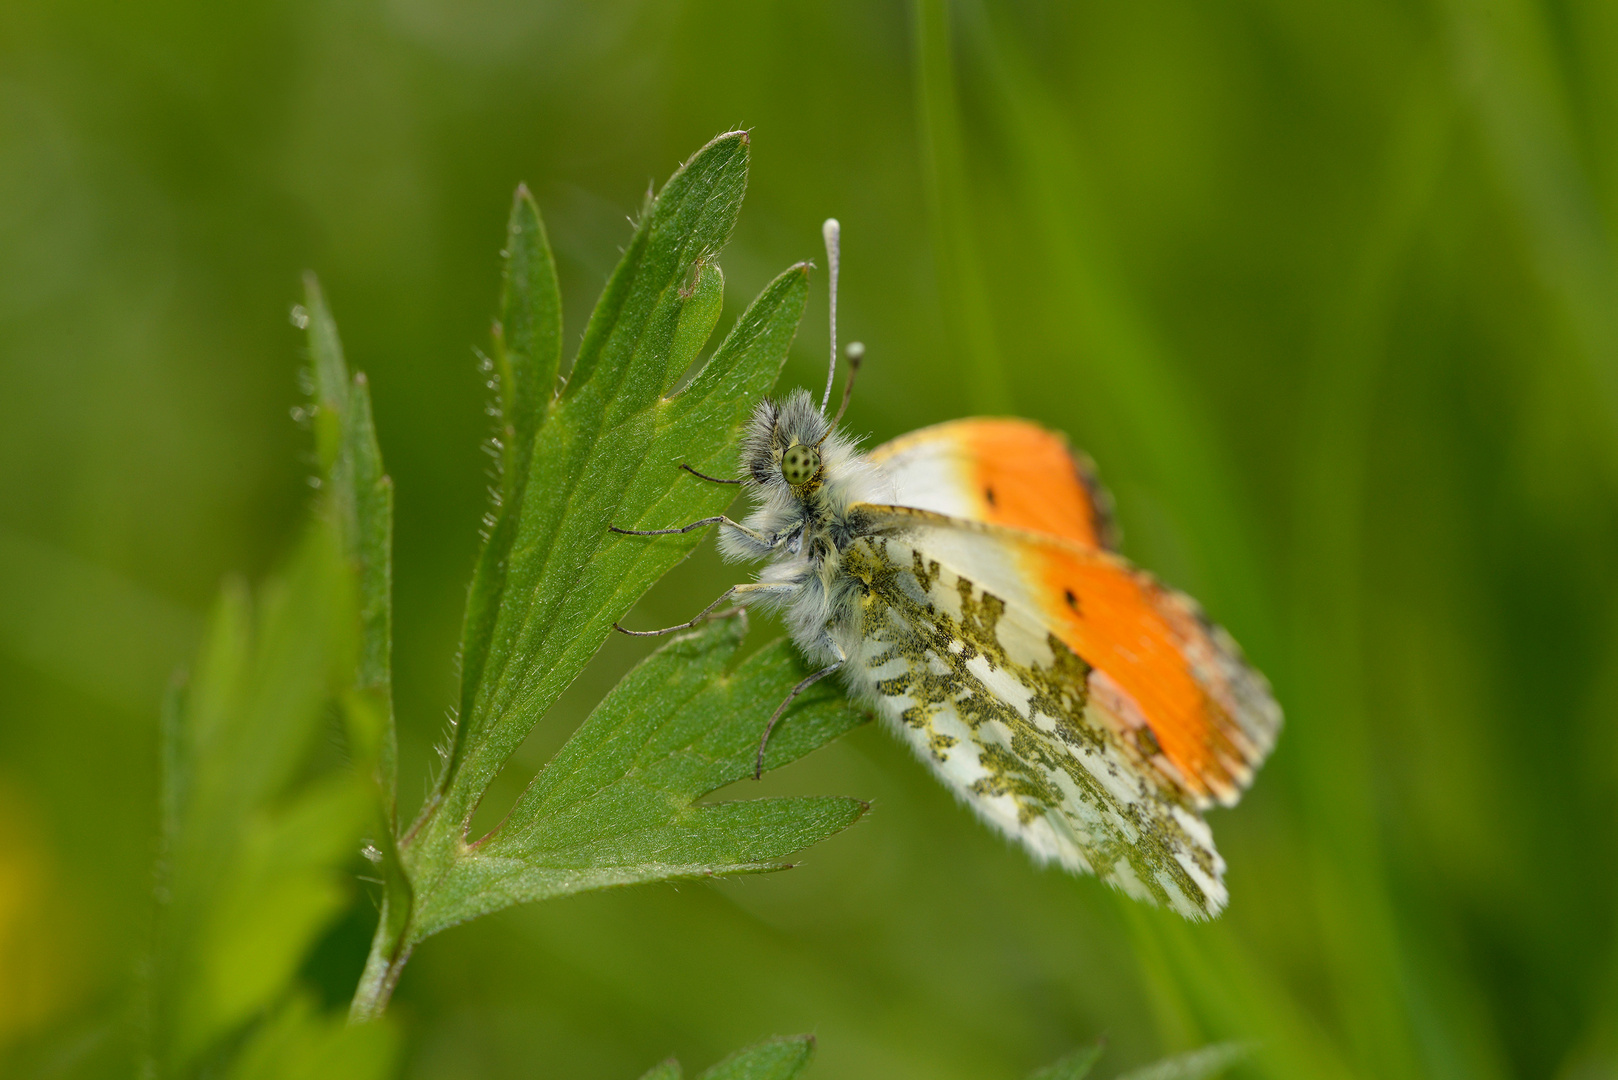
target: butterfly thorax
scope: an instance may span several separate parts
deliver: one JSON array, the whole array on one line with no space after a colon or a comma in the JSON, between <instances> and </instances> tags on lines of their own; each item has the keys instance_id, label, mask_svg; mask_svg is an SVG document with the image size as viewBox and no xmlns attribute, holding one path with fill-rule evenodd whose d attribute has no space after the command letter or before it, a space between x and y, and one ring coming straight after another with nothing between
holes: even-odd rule
<instances>
[{"instance_id":1,"label":"butterfly thorax","mask_svg":"<svg viewBox=\"0 0 1618 1080\"><path fill-rule=\"evenodd\" d=\"M759 576L761 582L790 587L762 596L762 602L783 612L799 646L812 656L827 656L834 651L827 638L853 635L858 612L857 588L844 571L843 551L867 532L854 505L888 499L887 477L819 412L806 392L798 389L782 401L761 401L746 429L740 463L755 508L743 523L755 536L727 529L720 537L720 551L728 560L771 560Z\"/></svg>"}]
</instances>

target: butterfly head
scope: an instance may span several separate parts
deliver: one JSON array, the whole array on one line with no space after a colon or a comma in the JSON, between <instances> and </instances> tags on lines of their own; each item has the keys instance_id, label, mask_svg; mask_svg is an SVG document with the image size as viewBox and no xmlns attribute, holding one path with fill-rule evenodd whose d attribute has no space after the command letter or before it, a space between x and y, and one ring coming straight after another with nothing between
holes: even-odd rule
<instances>
[{"instance_id":1,"label":"butterfly head","mask_svg":"<svg viewBox=\"0 0 1618 1080\"><path fill-rule=\"evenodd\" d=\"M783 452L781 463L782 478L793 488L802 488L811 483L819 476L822 465L820 452L818 447L795 442Z\"/></svg>"},{"instance_id":2,"label":"butterfly head","mask_svg":"<svg viewBox=\"0 0 1618 1080\"><path fill-rule=\"evenodd\" d=\"M780 401L767 400L760 403L749 426L743 449L743 469L754 482L765 487L784 488L801 497L819 486L823 480L827 464L827 441L833 427L815 407L809 393L799 388Z\"/></svg>"},{"instance_id":3,"label":"butterfly head","mask_svg":"<svg viewBox=\"0 0 1618 1080\"><path fill-rule=\"evenodd\" d=\"M836 370L836 283L838 263L838 225L829 219L824 226L830 274L831 360L828 371L827 390L818 407L808 391L798 388L779 400L761 400L747 426L742 445L740 466L757 506L746 525L756 533L753 539L733 529L720 534L721 553L732 558L760 558L783 551L786 556L820 562L840 545L831 534L850 535L845 525L849 507L858 502L876 500L887 490L884 473L861 456L855 443L837 431L864 351L860 343L850 343L846 353L850 366L840 409L830 419L826 414ZM755 537L759 533L777 540L766 545Z\"/></svg>"}]
</instances>

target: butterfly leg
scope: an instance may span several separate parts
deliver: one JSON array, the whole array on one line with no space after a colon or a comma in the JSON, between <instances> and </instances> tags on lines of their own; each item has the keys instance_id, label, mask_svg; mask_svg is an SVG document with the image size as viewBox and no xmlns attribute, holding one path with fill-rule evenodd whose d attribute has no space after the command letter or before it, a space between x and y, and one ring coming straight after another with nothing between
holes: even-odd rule
<instances>
[{"instance_id":1,"label":"butterfly leg","mask_svg":"<svg viewBox=\"0 0 1618 1080\"><path fill-rule=\"evenodd\" d=\"M687 622L670 627L652 631L634 631L626 629L616 622L613 628L626 635L647 637L665 635L694 627L706 619L727 600L735 596L776 592L790 592L795 586L777 583L749 583L733 586L696 616ZM744 610L739 606L713 616L726 617Z\"/></svg>"},{"instance_id":2,"label":"butterfly leg","mask_svg":"<svg viewBox=\"0 0 1618 1080\"><path fill-rule=\"evenodd\" d=\"M707 526L717 524L731 527L768 548L773 549L779 545L780 540L743 525L724 515L716 515L679 527L651 530L624 529L609 524L609 531L623 535L652 536L682 534Z\"/></svg>"},{"instance_id":3,"label":"butterfly leg","mask_svg":"<svg viewBox=\"0 0 1618 1080\"><path fill-rule=\"evenodd\" d=\"M700 472L693 468L688 464L682 463L679 468L703 480L714 483L734 485L740 485L747 481L740 479L729 479L712 477Z\"/></svg>"},{"instance_id":4,"label":"butterfly leg","mask_svg":"<svg viewBox=\"0 0 1618 1080\"><path fill-rule=\"evenodd\" d=\"M836 661L801 680L775 710L767 723L759 743L755 765L755 780L761 778L763 761L767 743L775 725L786 710L798 696L823 678L836 672L847 663L848 657L842 648L834 641L829 642L837 657Z\"/></svg>"}]
</instances>

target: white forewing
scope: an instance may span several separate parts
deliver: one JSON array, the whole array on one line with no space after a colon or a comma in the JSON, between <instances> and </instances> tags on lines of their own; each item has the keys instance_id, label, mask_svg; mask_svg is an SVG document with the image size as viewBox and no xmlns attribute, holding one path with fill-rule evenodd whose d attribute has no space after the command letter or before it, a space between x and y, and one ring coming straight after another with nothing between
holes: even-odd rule
<instances>
[{"instance_id":1,"label":"white forewing","mask_svg":"<svg viewBox=\"0 0 1618 1080\"><path fill-rule=\"evenodd\" d=\"M870 460L880 466L890 479L896 498L907 506L965 519L978 517L978 498L969 481L972 466L967 447L958 440L933 437L935 429L923 429L879 446L870 453Z\"/></svg>"}]
</instances>

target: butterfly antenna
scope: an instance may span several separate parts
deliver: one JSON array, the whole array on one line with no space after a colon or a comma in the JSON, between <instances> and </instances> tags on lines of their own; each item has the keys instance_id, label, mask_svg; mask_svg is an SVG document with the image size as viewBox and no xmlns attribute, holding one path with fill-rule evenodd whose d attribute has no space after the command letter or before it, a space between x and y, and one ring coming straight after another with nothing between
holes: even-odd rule
<instances>
[{"instance_id":1,"label":"butterfly antenna","mask_svg":"<svg viewBox=\"0 0 1618 1080\"><path fill-rule=\"evenodd\" d=\"M820 409L821 415L825 414L833 388L837 357L836 310L839 256L840 225L836 218L828 218L823 224L822 231L828 258L829 282L830 356L827 382Z\"/></svg>"},{"instance_id":2,"label":"butterfly antenna","mask_svg":"<svg viewBox=\"0 0 1618 1080\"><path fill-rule=\"evenodd\" d=\"M854 383L864 357L865 349L862 343L857 341L848 343L844 354L849 366L849 373L846 380L840 406L832 422L833 427L839 424L850 402Z\"/></svg>"}]
</instances>

